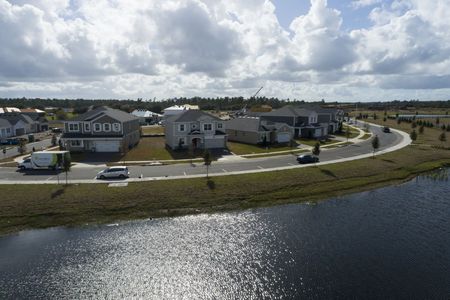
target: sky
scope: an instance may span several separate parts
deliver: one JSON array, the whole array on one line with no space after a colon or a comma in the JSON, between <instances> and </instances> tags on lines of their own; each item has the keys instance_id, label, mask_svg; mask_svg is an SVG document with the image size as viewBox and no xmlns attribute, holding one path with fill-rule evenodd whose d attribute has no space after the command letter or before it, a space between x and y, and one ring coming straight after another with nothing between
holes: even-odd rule
<instances>
[{"instance_id":1,"label":"sky","mask_svg":"<svg viewBox=\"0 0 450 300\"><path fill-rule=\"evenodd\" d=\"M251 96L262 86L261 96L317 101L383 101L411 99L428 100L450 100L450 20L446 15L450 8L450 0L245 0L24 0L0 0L0 97L80 98L95 99L166 99L176 97L194 97Z\"/></svg>"}]
</instances>

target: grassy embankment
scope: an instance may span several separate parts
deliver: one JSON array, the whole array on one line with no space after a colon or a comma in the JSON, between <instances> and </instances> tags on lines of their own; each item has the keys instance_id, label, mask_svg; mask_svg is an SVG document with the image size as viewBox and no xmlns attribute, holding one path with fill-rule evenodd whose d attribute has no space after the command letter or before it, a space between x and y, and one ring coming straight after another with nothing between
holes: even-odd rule
<instances>
[{"instance_id":1,"label":"grassy embankment","mask_svg":"<svg viewBox=\"0 0 450 300\"><path fill-rule=\"evenodd\" d=\"M142 218L171 216L204 212L214 212L319 200L402 182L418 174L446 165L450 165L450 150L434 148L443 144L436 139L440 131L436 129L426 129L424 134L420 136L415 144L401 150L380 156L351 162L283 171L233 176L215 177L208 181L204 178L136 183L120 188L110 188L105 185L70 185L66 187L51 185L24 185L16 186L8 185L0 186L0 234L6 234L25 229L66 225L70 226L94 223L101 223Z\"/></svg>"}]
</instances>

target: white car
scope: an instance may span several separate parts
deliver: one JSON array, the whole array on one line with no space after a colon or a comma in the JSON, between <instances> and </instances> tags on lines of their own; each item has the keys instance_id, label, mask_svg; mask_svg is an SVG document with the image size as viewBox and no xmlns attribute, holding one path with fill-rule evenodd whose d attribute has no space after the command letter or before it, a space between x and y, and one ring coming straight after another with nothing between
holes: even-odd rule
<instances>
[{"instance_id":1,"label":"white car","mask_svg":"<svg viewBox=\"0 0 450 300\"><path fill-rule=\"evenodd\" d=\"M116 167L111 167L104 170L103 170L97 174L96 178L98 179L117 178L128 178L130 174L129 169L125 166L114 166Z\"/></svg>"}]
</instances>

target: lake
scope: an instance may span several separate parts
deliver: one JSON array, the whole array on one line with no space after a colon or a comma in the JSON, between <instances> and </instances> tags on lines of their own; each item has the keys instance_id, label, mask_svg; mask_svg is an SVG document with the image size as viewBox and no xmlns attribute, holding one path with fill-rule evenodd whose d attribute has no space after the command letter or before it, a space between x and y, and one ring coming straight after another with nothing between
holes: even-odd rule
<instances>
[{"instance_id":1,"label":"lake","mask_svg":"<svg viewBox=\"0 0 450 300\"><path fill-rule=\"evenodd\" d=\"M114 299L129 298L166 299L299 299L377 299L384 298L407 299L450 299L450 184L448 180L450 173L448 169L425 176L421 176L407 183L321 202L254 209L246 211L150 220L77 228L58 228L28 231L0 239L0 299L74 299L99 298Z\"/></svg>"}]
</instances>

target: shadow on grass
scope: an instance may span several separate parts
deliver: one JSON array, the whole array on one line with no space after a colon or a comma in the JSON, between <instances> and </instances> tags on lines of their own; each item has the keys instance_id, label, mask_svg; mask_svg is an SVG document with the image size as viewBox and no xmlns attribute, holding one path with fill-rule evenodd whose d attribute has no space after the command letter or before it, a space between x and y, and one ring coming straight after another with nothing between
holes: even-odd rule
<instances>
[{"instance_id":1,"label":"shadow on grass","mask_svg":"<svg viewBox=\"0 0 450 300\"><path fill-rule=\"evenodd\" d=\"M382 161L385 161L391 163L395 163L395 161L388 159L382 159Z\"/></svg>"},{"instance_id":2,"label":"shadow on grass","mask_svg":"<svg viewBox=\"0 0 450 300\"><path fill-rule=\"evenodd\" d=\"M65 188L63 187L61 188L60 188L57 190L53 192L52 193L51 195L51 199L54 199L64 194L65 190Z\"/></svg>"},{"instance_id":3,"label":"shadow on grass","mask_svg":"<svg viewBox=\"0 0 450 300\"><path fill-rule=\"evenodd\" d=\"M210 190L214 190L216 187L215 183L212 179L208 179L207 181L207 185Z\"/></svg>"},{"instance_id":4,"label":"shadow on grass","mask_svg":"<svg viewBox=\"0 0 450 300\"><path fill-rule=\"evenodd\" d=\"M338 178L339 177L335 175L332 171L324 169L320 169L320 171L326 175L334 178Z\"/></svg>"}]
</instances>

